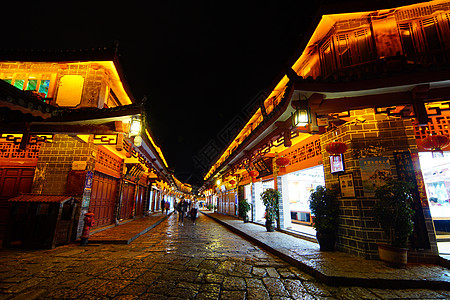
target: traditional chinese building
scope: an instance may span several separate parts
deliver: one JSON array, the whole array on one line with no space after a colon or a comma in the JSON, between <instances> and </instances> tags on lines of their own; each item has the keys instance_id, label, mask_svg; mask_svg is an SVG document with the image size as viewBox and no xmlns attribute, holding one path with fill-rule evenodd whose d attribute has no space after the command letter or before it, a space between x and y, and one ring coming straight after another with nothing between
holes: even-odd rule
<instances>
[{"instance_id":1,"label":"traditional chinese building","mask_svg":"<svg viewBox=\"0 0 450 300\"><path fill-rule=\"evenodd\" d=\"M299 224L310 225L312 221L308 203L309 194L318 184L339 191L340 221L338 232L338 250L369 258L377 257L377 243L384 240L383 233L370 212L375 200L374 189L390 178L413 182L415 186L415 228L410 247L410 259L436 261L438 252L436 234L447 234L450 217L450 149L442 143L432 146L428 145L430 135L440 136L447 141L450 133L450 1L432 1L398 7L367 7L359 12L353 12L342 6L340 12L322 12L314 22L291 65L275 82L263 103L255 108L252 116L204 177L205 185L201 188L209 203L214 202L220 212L236 215L238 199L247 199L252 206L249 218L255 222L263 222L265 208L259 196L266 188L276 188L283 194L280 203L280 228L291 228ZM308 227L303 227L307 236L311 233ZM329 151L334 147L338 152Z\"/></svg>"},{"instance_id":2,"label":"traditional chinese building","mask_svg":"<svg viewBox=\"0 0 450 300\"><path fill-rule=\"evenodd\" d=\"M117 224L122 220L138 217L159 209L161 198L173 202L177 193L189 193L188 188L174 178L160 148L155 142L148 126L142 100L138 102L134 99L125 81L115 48L70 51L17 51L0 53L0 160L0 240L6 234L11 213L9 199L23 193L30 193L46 201L44 195L73 195L78 207L74 237L79 237L84 214L89 210L95 214L95 227ZM42 208L35 214L45 214L46 210ZM27 197L30 204L37 198Z\"/></svg>"}]
</instances>

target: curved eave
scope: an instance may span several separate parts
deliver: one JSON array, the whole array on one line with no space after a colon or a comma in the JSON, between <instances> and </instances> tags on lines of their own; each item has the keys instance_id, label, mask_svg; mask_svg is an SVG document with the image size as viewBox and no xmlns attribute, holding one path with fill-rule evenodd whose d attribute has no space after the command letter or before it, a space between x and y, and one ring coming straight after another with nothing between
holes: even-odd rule
<instances>
[{"instance_id":1,"label":"curved eave","mask_svg":"<svg viewBox=\"0 0 450 300\"><path fill-rule=\"evenodd\" d=\"M244 151L251 149L261 141L268 134L276 130L275 122L279 121L283 121L288 118L289 118L290 114L287 110L294 91L293 85L289 85L285 95L282 103L274 109L274 111L264 120L260 123L258 127L253 130L251 134L236 148L224 162L220 164L217 168L205 181L211 181L218 173L226 171L229 165L234 163L240 159L244 156Z\"/></svg>"}]
</instances>

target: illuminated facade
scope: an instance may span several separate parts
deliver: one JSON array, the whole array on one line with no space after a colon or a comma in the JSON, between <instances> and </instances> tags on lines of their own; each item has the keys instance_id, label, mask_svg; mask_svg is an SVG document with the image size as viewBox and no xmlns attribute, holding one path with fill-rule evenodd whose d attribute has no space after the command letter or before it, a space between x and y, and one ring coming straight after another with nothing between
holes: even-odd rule
<instances>
[{"instance_id":1,"label":"illuminated facade","mask_svg":"<svg viewBox=\"0 0 450 300\"><path fill-rule=\"evenodd\" d=\"M310 191L321 183L340 192L340 224L338 230L338 250L369 258L377 257L376 243L385 240L382 232L369 213L374 202L373 188L382 182L383 176L407 180L417 184L415 230L410 247L411 260L436 261L438 252L434 227L438 220L430 214L430 191L439 190L441 205L450 205L449 173L446 166L438 167L445 173L441 183L432 178L425 178L421 171L420 157L427 154L420 141L432 133L449 137L450 118L449 83L450 71L450 1L431 1L394 8L369 8L365 11L335 14L326 12L315 20L299 54L288 69L270 89L262 107L258 107L251 118L205 175L202 190L209 200L216 202L220 212L237 215L237 199L247 199L253 207L249 218L255 222L263 222L264 210L259 194L266 188L277 188L283 195L280 205L280 228L290 228L294 222L309 225L312 221L307 202ZM336 165L324 148L333 141L344 142L348 149L342 154L343 170L335 170ZM291 119L303 102L311 115L307 126L294 126ZM287 157L291 164L279 167L275 162L278 157ZM440 220L450 221L450 214ZM371 164L382 168L375 171Z\"/></svg>"},{"instance_id":2,"label":"illuminated facade","mask_svg":"<svg viewBox=\"0 0 450 300\"><path fill-rule=\"evenodd\" d=\"M70 195L75 197L78 208L76 220L77 232L72 238L79 237L84 213L92 211L96 219L95 228L118 223L122 220L138 217L159 209L161 198L173 202L176 196L189 192L187 187L173 177L161 150L154 141L147 125L142 103L136 103L125 82L117 56L116 49L105 48L73 51L54 51L6 52L0 53L0 109L1 115L0 150L0 227L1 239L7 234L10 204L7 200L21 193L30 193L38 195ZM9 243L14 243L21 236L12 234L9 238Z\"/></svg>"}]
</instances>

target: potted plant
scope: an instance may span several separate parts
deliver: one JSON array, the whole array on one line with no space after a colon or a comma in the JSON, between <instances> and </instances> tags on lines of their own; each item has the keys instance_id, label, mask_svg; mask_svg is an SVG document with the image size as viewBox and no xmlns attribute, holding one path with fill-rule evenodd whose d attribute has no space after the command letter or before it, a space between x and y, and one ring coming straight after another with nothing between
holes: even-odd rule
<instances>
[{"instance_id":1,"label":"potted plant","mask_svg":"<svg viewBox=\"0 0 450 300\"><path fill-rule=\"evenodd\" d=\"M250 210L250 206L246 199L241 199L239 202L239 216L243 218L244 223L245 223L249 222L248 213Z\"/></svg>"},{"instance_id":2,"label":"potted plant","mask_svg":"<svg viewBox=\"0 0 450 300\"><path fill-rule=\"evenodd\" d=\"M281 193L274 189L268 188L270 189L266 189L262 194L261 192L261 198L266 208L265 213L266 223L266 227L267 231L272 232L273 232L275 228L274 221L278 219L278 209L279 211L278 201L281 196Z\"/></svg>"},{"instance_id":3,"label":"potted plant","mask_svg":"<svg viewBox=\"0 0 450 300\"><path fill-rule=\"evenodd\" d=\"M413 184L403 181L399 181L389 180L383 185L377 188L374 195L378 199L373 207L374 218L381 226L388 238L388 244L382 243L377 243L378 247L380 259L395 267L405 267L407 263L407 250L406 246L409 237L412 233L414 224L412 218L415 212L412 207L413 199L411 191Z\"/></svg>"},{"instance_id":4,"label":"potted plant","mask_svg":"<svg viewBox=\"0 0 450 300\"><path fill-rule=\"evenodd\" d=\"M338 207L337 195L336 191L332 190L320 185L311 193L309 200L310 209L313 216L313 222L312 226L316 229L316 237L319 243L320 249L322 251L332 251L335 249L336 239L336 233L338 225L339 205Z\"/></svg>"}]
</instances>

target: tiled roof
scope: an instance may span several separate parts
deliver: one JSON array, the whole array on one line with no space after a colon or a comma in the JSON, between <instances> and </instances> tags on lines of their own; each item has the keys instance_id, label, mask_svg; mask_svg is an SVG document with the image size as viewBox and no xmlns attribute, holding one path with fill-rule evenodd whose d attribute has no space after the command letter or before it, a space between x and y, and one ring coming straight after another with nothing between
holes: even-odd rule
<instances>
[{"instance_id":1,"label":"tiled roof","mask_svg":"<svg viewBox=\"0 0 450 300\"><path fill-rule=\"evenodd\" d=\"M25 113L28 113L34 116L45 117L49 117L56 108L50 105L45 103L32 94L31 92L23 91L4 81L0 79L0 107L7 107L13 110L19 110Z\"/></svg>"},{"instance_id":2,"label":"tiled roof","mask_svg":"<svg viewBox=\"0 0 450 300\"><path fill-rule=\"evenodd\" d=\"M109 117L116 117L125 116L131 114L138 114L143 113L143 103L133 103L133 104L108 108L104 108L100 109L95 107L88 107L77 109L64 108L60 108L56 111L54 111L52 118L45 121L56 122L64 122L73 121L86 120Z\"/></svg>"},{"instance_id":3,"label":"tiled roof","mask_svg":"<svg viewBox=\"0 0 450 300\"><path fill-rule=\"evenodd\" d=\"M7 200L10 202L19 202L40 203L61 203L66 201L72 199L72 196L66 195L52 195L32 194L22 194L18 196Z\"/></svg>"}]
</instances>

